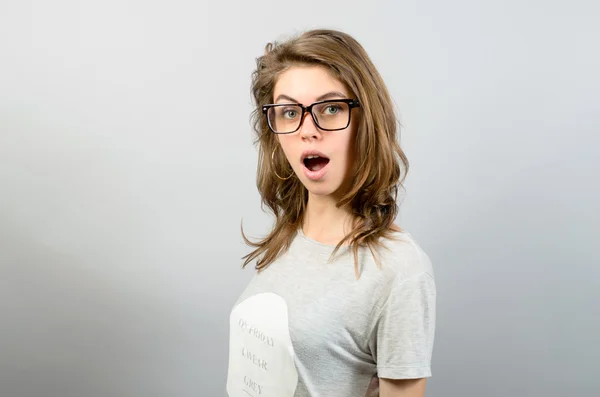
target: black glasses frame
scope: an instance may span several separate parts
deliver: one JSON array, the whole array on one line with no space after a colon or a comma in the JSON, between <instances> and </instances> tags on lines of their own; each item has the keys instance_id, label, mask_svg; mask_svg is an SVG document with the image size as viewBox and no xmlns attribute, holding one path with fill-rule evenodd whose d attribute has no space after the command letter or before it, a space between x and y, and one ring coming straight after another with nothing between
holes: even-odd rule
<instances>
[{"instance_id":1,"label":"black glasses frame","mask_svg":"<svg viewBox=\"0 0 600 397\"><path fill-rule=\"evenodd\" d=\"M351 109L360 107L359 101L354 99L330 99L332 100L327 100L316 102L308 106L297 103L273 104L262 105L262 111L267 120L267 123L271 131L276 134L289 134L297 132L301 127L304 121L305 114L309 112L316 126L320 129L326 131L336 131L345 129L350 125L351 117ZM349 111L348 123L343 128L330 129L324 128L319 125L317 118L312 111L313 107L319 105L327 103L335 103L337 102L342 102L348 104L350 112ZM277 107L284 107L287 106L297 106L301 108L302 112L299 125L295 130L288 132L276 132L272 126L268 116L269 109Z\"/></svg>"}]
</instances>

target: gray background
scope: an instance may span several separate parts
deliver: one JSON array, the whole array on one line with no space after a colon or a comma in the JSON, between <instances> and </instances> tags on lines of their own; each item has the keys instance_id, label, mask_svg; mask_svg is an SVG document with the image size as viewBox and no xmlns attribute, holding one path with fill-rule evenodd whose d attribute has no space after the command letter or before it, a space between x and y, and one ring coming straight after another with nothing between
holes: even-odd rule
<instances>
[{"instance_id":1,"label":"gray background","mask_svg":"<svg viewBox=\"0 0 600 397\"><path fill-rule=\"evenodd\" d=\"M600 396L597 359L600 355L600 262L598 254L600 100L599 3L591 1L309 1L167 2L126 0L29 2L1 0L0 13L0 397L223 396L227 367L229 310L253 272L240 270L241 256L248 252L239 235L241 218L250 234L257 236L269 229L271 219L261 211L255 184L256 153L250 131L250 73L266 42L313 26L347 30L364 45L387 82L403 119L402 142L412 165L399 223L413 234L434 261L438 286L438 329L428 396Z\"/></svg>"}]
</instances>

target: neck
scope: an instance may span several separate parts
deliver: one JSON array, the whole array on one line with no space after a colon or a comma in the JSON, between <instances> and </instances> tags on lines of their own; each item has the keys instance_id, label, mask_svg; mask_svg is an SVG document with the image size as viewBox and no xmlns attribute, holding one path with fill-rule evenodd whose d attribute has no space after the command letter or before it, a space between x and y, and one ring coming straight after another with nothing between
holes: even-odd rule
<instances>
[{"instance_id":1,"label":"neck","mask_svg":"<svg viewBox=\"0 0 600 397\"><path fill-rule=\"evenodd\" d=\"M316 196L309 193L306 210L304 215L303 232L307 237L325 244L335 245L339 243L343 238L351 229L352 218L351 213L347 208L336 208L336 199L330 196Z\"/></svg>"}]
</instances>

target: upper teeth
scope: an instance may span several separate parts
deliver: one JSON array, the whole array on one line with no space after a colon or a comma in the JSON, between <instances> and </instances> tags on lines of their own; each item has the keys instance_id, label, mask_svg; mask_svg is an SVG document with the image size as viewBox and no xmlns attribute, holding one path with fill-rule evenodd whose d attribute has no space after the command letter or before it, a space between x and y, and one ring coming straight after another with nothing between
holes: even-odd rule
<instances>
[{"instance_id":1,"label":"upper teeth","mask_svg":"<svg viewBox=\"0 0 600 397\"><path fill-rule=\"evenodd\" d=\"M317 155L310 155L305 158L310 159L321 157Z\"/></svg>"}]
</instances>

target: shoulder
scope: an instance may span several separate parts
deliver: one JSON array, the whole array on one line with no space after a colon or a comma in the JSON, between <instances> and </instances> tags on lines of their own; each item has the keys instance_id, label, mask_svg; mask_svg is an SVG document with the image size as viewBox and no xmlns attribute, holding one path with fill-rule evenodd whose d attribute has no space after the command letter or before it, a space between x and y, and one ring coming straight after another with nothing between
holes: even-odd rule
<instances>
[{"instance_id":1,"label":"shoulder","mask_svg":"<svg viewBox=\"0 0 600 397\"><path fill-rule=\"evenodd\" d=\"M380 260L382 267L386 268L394 274L394 278L398 281L406 280L416 276L425 275L429 275L432 279L434 276L433 266L430 258L413 236L408 232L404 230L395 230L391 233L390 238L383 238L381 241L383 249L378 250Z\"/></svg>"}]
</instances>

